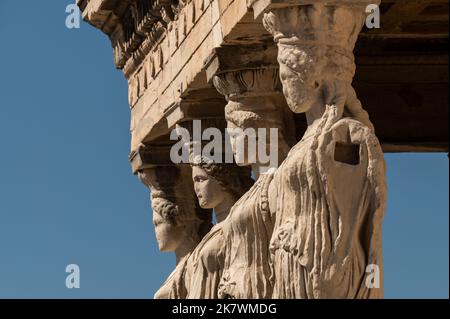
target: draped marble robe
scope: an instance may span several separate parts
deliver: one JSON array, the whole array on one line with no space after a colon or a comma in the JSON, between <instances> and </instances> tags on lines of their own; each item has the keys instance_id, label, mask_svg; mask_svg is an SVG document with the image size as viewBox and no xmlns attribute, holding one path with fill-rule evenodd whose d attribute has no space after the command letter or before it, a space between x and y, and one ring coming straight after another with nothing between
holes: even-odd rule
<instances>
[{"instance_id":1,"label":"draped marble robe","mask_svg":"<svg viewBox=\"0 0 450 319\"><path fill-rule=\"evenodd\" d=\"M212 227L210 231L206 234L192 252L180 262L155 295L155 299L217 299L218 288L222 272L224 260L224 240L222 228L223 221Z\"/></svg>"},{"instance_id":2,"label":"draped marble robe","mask_svg":"<svg viewBox=\"0 0 450 319\"><path fill-rule=\"evenodd\" d=\"M185 276L185 280L188 290L186 297L188 299L218 299L218 288L223 269L224 257L224 240L222 227L224 222L220 223L215 225L211 230L202 240L193 252L187 262L187 270Z\"/></svg>"},{"instance_id":3,"label":"draped marble robe","mask_svg":"<svg viewBox=\"0 0 450 319\"><path fill-rule=\"evenodd\" d=\"M228 217L223 223L224 248L225 256L223 273L219 286L218 297L224 299L263 299L272 297L273 285L273 271L269 258L269 243L273 228L273 223L269 209L268 197L269 185L273 178L273 173L269 171L260 175L258 179L250 190L240 199L233 206Z\"/></svg>"},{"instance_id":4,"label":"draped marble robe","mask_svg":"<svg viewBox=\"0 0 450 319\"><path fill-rule=\"evenodd\" d=\"M223 273L218 292L219 298L380 298L383 294L381 288L369 288L366 281L366 267L370 265L381 265L381 227L385 206L385 163L380 145L371 128L352 118L342 118L343 114L336 106L327 106L322 118L310 125L302 140L294 147L275 174L262 174L252 189L235 204L223 227L226 254ZM339 145L350 146L350 150L357 148L357 156L348 163L341 159L337 153ZM268 195L270 182L276 183L277 192L275 213L269 211Z\"/></svg>"},{"instance_id":5,"label":"draped marble robe","mask_svg":"<svg viewBox=\"0 0 450 319\"><path fill-rule=\"evenodd\" d=\"M369 288L366 282L366 267L370 265L382 266L381 241L381 226L385 208L386 195L385 168L383 153L378 140L371 129L360 122L350 118L342 118L342 114L336 106L326 106L326 110L322 117L309 126L303 138L290 152L288 156L277 171L274 181L277 186L276 222L270 245L271 259L275 272L273 298L379 298L383 296L382 288ZM353 158L343 160L339 158L339 149L342 145L347 151L353 149L355 153Z\"/></svg>"},{"instance_id":6,"label":"draped marble robe","mask_svg":"<svg viewBox=\"0 0 450 319\"><path fill-rule=\"evenodd\" d=\"M223 241L222 222L215 225L204 237L192 252L181 261L159 290L155 295L155 299L217 299L218 286L222 274L224 255L223 246Z\"/></svg>"}]
</instances>

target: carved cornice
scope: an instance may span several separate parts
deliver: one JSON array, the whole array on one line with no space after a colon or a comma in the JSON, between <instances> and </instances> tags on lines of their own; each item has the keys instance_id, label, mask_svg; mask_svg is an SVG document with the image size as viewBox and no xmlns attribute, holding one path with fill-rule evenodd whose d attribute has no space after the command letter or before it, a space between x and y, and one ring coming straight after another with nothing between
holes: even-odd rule
<instances>
[{"instance_id":1,"label":"carved cornice","mask_svg":"<svg viewBox=\"0 0 450 319\"><path fill-rule=\"evenodd\" d=\"M172 23L177 20L182 8L193 0L78 0L77 4L83 12L83 18L92 25L108 35L114 49L114 59L117 68L123 69L126 75L131 74L139 66L143 59L164 37L168 30L172 29Z\"/></svg>"}]
</instances>

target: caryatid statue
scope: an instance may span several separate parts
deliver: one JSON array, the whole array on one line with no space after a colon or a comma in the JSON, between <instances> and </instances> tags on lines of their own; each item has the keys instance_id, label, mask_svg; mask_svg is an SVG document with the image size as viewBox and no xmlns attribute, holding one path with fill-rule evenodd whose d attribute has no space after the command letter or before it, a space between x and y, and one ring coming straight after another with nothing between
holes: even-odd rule
<instances>
[{"instance_id":1,"label":"caryatid statue","mask_svg":"<svg viewBox=\"0 0 450 319\"><path fill-rule=\"evenodd\" d=\"M308 128L301 141L293 147L274 177L275 186L271 205L276 211L276 221L270 247L272 261L275 273L273 298L380 298L383 294L382 286L367 280L373 269L380 280L382 268L381 231L386 202L385 163L383 153L373 127L351 84L355 70L353 50L359 33L365 21L365 6L368 1L343 1L328 5L326 1L316 1L303 5L303 1L298 1L300 5L272 10L264 15L264 25L273 35L279 49L278 58L284 94L291 110L297 113L307 113Z\"/></svg>"},{"instance_id":2,"label":"caryatid statue","mask_svg":"<svg viewBox=\"0 0 450 319\"><path fill-rule=\"evenodd\" d=\"M233 163L227 164L217 164L205 157L192 158L193 176L195 191L198 197L201 207L208 209L214 208L216 219L216 223L211 230L202 240L193 252L187 262L188 269L186 279L188 287L188 293L187 298L193 299L218 298L218 288L222 274L226 252L224 249L224 243L223 226L234 204L250 189L254 182L251 176L251 171L249 167L240 167Z\"/></svg>"}]
</instances>

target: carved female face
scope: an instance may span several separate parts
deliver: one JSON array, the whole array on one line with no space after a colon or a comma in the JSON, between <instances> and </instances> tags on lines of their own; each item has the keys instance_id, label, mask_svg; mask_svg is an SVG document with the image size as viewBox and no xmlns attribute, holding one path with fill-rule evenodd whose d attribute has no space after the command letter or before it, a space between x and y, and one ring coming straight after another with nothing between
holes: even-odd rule
<instances>
[{"instance_id":1,"label":"carved female face","mask_svg":"<svg viewBox=\"0 0 450 319\"><path fill-rule=\"evenodd\" d=\"M202 168L197 166L193 166L192 171L195 192L198 198L199 203L202 208L208 209L212 209L216 207L223 201L225 196L225 192L222 186L213 178L208 175Z\"/></svg>"},{"instance_id":2,"label":"carved female face","mask_svg":"<svg viewBox=\"0 0 450 319\"><path fill-rule=\"evenodd\" d=\"M153 222L155 228L155 232L159 248L160 251L167 252L175 251L183 241L185 234L183 227L175 222L175 218L178 214L178 206L171 202L163 198L155 198L152 200Z\"/></svg>"},{"instance_id":3,"label":"carved female face","mask_svg":"<svg viewBox=\"0 0 450 319\"><path fill-rule=\"evenodd\" d=\"M321 80L320 72L321 68L320 62L316 58L317 54L317 48L300 48L292 46L280 44L279 46L278 61L280 65L280 77L283 87L283 91L290 109L296 113L303 113L309 110L316 101L320 98Z\"/></svg>"}]
</instances>

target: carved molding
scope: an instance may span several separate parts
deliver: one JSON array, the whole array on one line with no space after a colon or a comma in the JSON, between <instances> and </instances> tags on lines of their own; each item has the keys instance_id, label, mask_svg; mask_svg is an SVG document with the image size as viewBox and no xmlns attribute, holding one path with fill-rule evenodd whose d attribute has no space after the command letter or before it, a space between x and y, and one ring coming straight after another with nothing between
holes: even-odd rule
<instances>
[{"instance_id":1,"label":"carved molding","mask_svg":"<svg viewBox=\"0 0 450 319\"><path fill-rule=\"evenodd\" d=\"M117 68L122 69L128 78L139 68L148 54L157 47L170 31L174 29L171 46L177 47L190 30L211 0L128 0L124 1L110 0L78 0L77 3L83 12L83 16L85 20L108 35L111 41L114 51L114 60ZM157 49L158 57L152 61L153 67L148 77L154 76L164 60L162 49Z\"/></svg>"}]
</instances>

